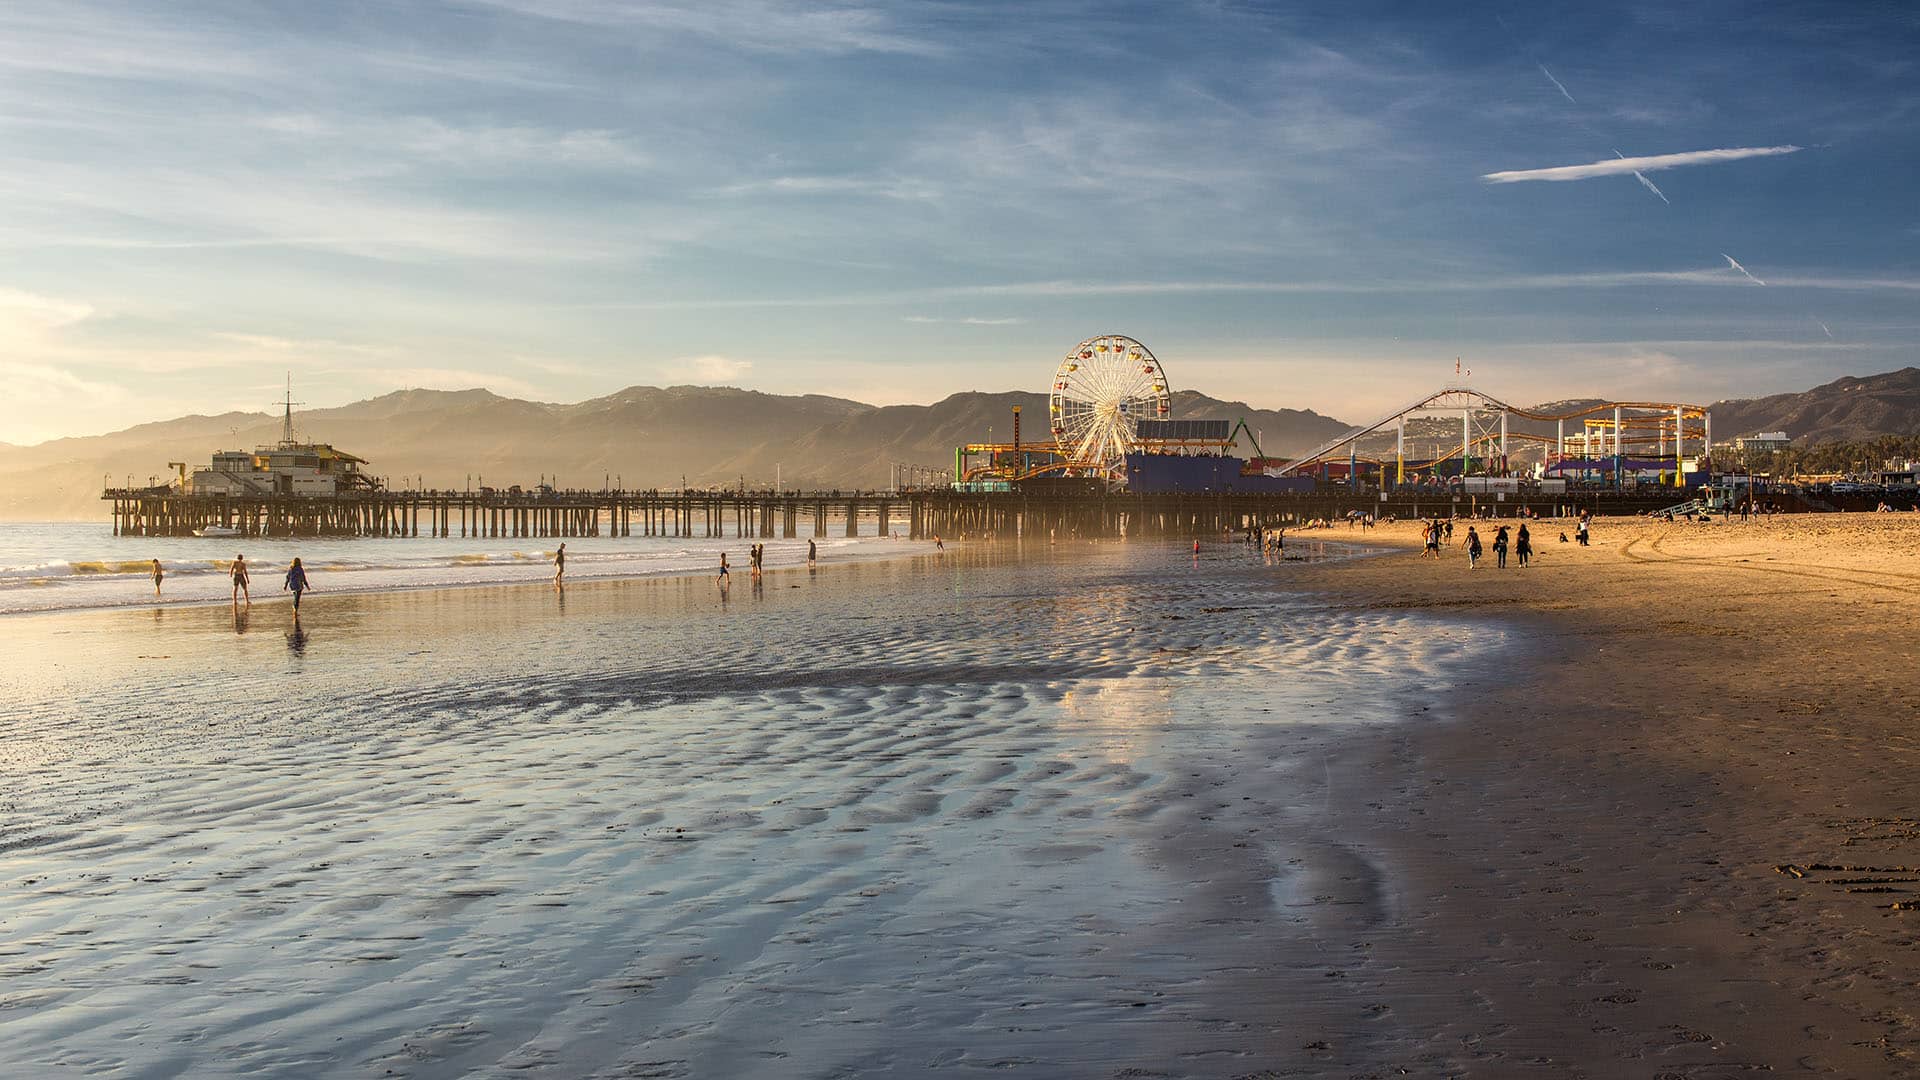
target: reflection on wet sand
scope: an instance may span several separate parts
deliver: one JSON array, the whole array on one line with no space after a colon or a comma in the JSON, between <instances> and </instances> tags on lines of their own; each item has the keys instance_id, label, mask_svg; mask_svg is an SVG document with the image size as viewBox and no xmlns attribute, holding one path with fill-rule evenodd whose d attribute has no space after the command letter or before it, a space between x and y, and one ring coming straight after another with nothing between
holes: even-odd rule
<instances>
[{"instance_id":1,"label":"reflection on wet sand","mask_svg":"<svg viewBox=\"0 0 1920 1080\"><path fill-rule=\"evenodd\" d=\"M281 639L244 635L244 613L179 610L162 626L132 613L0 622L0 652L25 683L24 705L0 721L11 786L0 986L0 1074L82 1059L101 1071L590 1075L900 1075L936 1062L974 1062L1011 1076L1112 1075L1127 1068L1187 1075L1300 1045L1290 1025L1359 1005L1328 989L1327 970L1361 961L1340 942L1334 962L1269 898L1277 866L1320 849L1290 846L1287 816L1315 775L1289 769L1340 728L1394 719L1399 686L1445 684L1465 637L1412 615L1345 615L1330 625L1239 563L1194 574L1183 551L1113 547L1084 557L1044 553L1028 563L982 552L806 574L777 571L743 608L706 578L578 585L548 606L543 586L335 598L305 620L326 637L326 663L313 663L300 623ZM170 653L166 666L127 661L137 651Z\"/></svg>"}]
</instances>

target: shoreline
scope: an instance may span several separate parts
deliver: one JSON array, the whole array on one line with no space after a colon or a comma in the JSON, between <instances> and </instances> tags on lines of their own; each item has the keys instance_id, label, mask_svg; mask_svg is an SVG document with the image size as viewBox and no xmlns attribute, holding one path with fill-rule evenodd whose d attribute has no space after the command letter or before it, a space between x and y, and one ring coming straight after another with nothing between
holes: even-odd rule
<instances>
[{"instance_id":1,"label":"shoreline","mask_svg":"<svg viewBox=\"0 0 1920 1080\"><path fill-rule=\"evenodd\" d=\"M543 565L550 574L543 578L532 578L412 583L379 583L310 590L307 596L365 596L472 589L533 587L554 590L550 558L544 564L527 562L523 565ZM231 598L221 597L155 598L60 607L0 610L0 620L39 616L158 610L180 610L232 606ZM860 537L876 546L855 552L836 551L833 560L820 559L820 568L908 559L939 554L929 541L897 541L901 549L881 548L880 543L897 543L882 537ZM676 567L627 572L583 573L568 578L566 588L625 582L717 576L717 562L708 568ZM286 568L278 562L250 564L250 571L257 566L260 580L279 580ZM132 573L111 576L115 583L141 588L151 587L151 576ZM283 590L275 589L253 605L291 604L291 597ZM803 559L800 563L785 562L764 568L767 574L807 568ZM321 569L310 570L310 576L324 582L328 576L367 571ZM985 547L985 541L949 542L946 551ZM215 578L224 589L224 575L206 574L188 578L197 582ZM742 580L749 575L743 564L730 567ZM106 582L110 576L103 575L91 581ZM797 549L805 540L787 542ZM760 540L749 538L748 546Z\"/></svg>"}]
</instances>

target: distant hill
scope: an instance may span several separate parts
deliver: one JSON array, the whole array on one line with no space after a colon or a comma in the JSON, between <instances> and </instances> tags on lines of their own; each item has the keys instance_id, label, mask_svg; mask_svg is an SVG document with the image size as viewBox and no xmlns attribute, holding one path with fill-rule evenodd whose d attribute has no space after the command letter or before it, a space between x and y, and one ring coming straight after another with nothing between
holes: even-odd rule
<instances>
[{"instance_id":1,"label":"distant hill","mask_svg":"<svg viewBox=\"0 0 1920 1080\"><path fill-rule=\"evenodd\" d=\"M1715 436L1722 439L1765 431L1784 431L1798 443L1867 439L1884 435L1920 434L1920 368L1908 367L1897 371L1863 377L1845 377L1801 393L1713 403L1711 409Z\"/></svg>"},{"instance_id":2,"label":"distant hill","mask_svg":"<svg viewBox=\"0 0 1920 1080\"><path fill-rule=\"evenodd\" d=\"M631 487L726 484L772 485L776 474L789 487L850 488L883 486L895 461L950 468L955 447L966 442L1011 439L1011 406L1022 405L1024 438L1046 440L1046 396L1025 392L956 394L932 405L877 406L820 395L782 396L724 387L635 387L566 405L512 399L484 390L405 390L349 405L295 414L300 436L334 444L370 460L372 471L400 487L419 477L429 488L536 482L542 474L563 484L596 487L611 476ZM100 519L102 484L166 477L171 460L203 465L216 449L250 447L279 439L280 419L266 413L232 413L151 422L102 436L61 439L27 447L0 444L0 520ZM1801 443L1920 433L1920 369L1911 367L1875 376L1843 378L1801 393L1714 403L1713 430L1722 439L1763 430L1784 430ZM1175 417L1244 419L1268 455L1285 457L1344 433L1349 425L1308 410L1264 410L1183 390L1174 395ZM1409 449L1450 448L1458 438L1457 422L1441 420L1408 425ZM1551 434L1552 426L1515 420L1511 430ZM1584 402L1566 401L1538 408L1559 413ZM1385 435L1362 447L1386 451L1392 440Z\"/></svg>"},{"instance_id":3,"label":"distant hill","mask_svg":"<svg viewBox=\"0 0 1920 1080\"><path fill-rule=\"evenodd\" d=\"M930 405L877 406L820 395L783 396L723 387L637 387L571 405L509 399L485 390L406 390L336 408L296 413L298 436L331 443L370 460L369 470L402 487L420 477L428 488L535 482L544 475L564 485L598 487L610 476L631 487L677 487L682 483L772 485L776 476L788 487L850 488L884 486L895 462L950 468L956 445L1011 437L1011 407L1022 404L1025 439L1048 439L1046 397L1030 393L962 393ZM280 418L264 413L229 413L148 423L106 435L55 440L29 447L0 446L0 520L100 519L102 481L144 483L169 476L168 461L202 466L215 450L271 443L280 437ZM1175 417L1245 419L1271 455L1298 451L1346 429L1345 424L1306 410L1262 410L1185 391L1175 395Z\"/></svg>"}]
</instances>

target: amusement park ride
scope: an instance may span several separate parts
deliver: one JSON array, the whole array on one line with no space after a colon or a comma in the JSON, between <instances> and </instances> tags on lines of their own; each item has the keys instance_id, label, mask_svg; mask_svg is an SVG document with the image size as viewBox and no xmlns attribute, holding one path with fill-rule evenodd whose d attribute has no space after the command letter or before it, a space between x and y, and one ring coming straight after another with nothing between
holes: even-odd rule
<instances>
[{"instance_id":1,"label":"amusement park ride","mask_svg":"<svg viewBox=\"0 0 1920 1080\"><path fill-rule=\"evenodd\" d=\"M1125 455L1139 444L1139 421L1169 419L1172 403L1164 369L1146 346L1129 336L1108 334L1087 339L1068 352L1056 371L1049 397L1050 439L1024 443L1021 437L1021 410L1015 407L1011 443L969 443L956 452L956 477L963 483L1014 483L1046 477L1082 477L1115 479ZM972 461L977 455L987 455L984 465Z\"/></svg>"},{"instance_id":2,"label":"amusement park ride","mask_svg":"<svg viewBox=\"0 0 1920 1080\"><path fill-rule=\"evenodd\" d=\"M1091 483L1158 484L1162 490L1310 491L1315 481L1376 484L1382 490L1472 476L1561 480L1620 487L1647 482L1685 487L1710 470L1711 422L1707 407L1695 404L1636 401L1584 402L1561 411L1518 408L1468 385L1457 361L1453 382L1285 462L1263 457L1243 422L1173 420L1165 368L1144 344L1126 335L1107 334L1087 339L1067 353L1055 375L1049 398L1050 440L1022 442L1020 410L1016 406L1011 443L970 443L956 450L956 487L990 491L1052 478L1082 478ZM1432 444L1435 432L1459 418L1459 443L1421 458L1407 457L1408 421ZM1255 452L1246 460L1231 455L1243 433ZM1207 462L1169 460L1199 457Z\"/></svg>"}]
</instances>

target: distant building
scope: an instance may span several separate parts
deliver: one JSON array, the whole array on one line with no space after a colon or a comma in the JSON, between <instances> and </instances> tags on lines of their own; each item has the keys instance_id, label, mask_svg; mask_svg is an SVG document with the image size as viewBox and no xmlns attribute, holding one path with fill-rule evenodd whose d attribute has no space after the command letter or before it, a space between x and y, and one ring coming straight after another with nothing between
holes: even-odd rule
<instances>
[{"instance_id":1,"label":"distant building","mask_svg":"<svg viewBox=\"0 0 1920 1080\"><path fill-rule=\"evenodd\" d=\"M216 451L208 467L195 470L188 481L182 465L183 491L190 494L236 496L289 495L328 496L376 490L380 482L359 469L367 461L323 443L302 443L295 440L289 393L284 412L282 440L276 445L259 447L251 453L241 450Z\"/></svg>"},{"instance_id":2,"label":"distant building","mask_svg":"<svg viewBox=\"0 0 1920 1080\"><path fill-rule=\"evenodd\" d=\"M1734 441L1735 449L1741 452L1750 451L1768 453L1784 449L1791 445L1791 438L1783 431L1777 432L1763 432L1753 435L1737 437Z\"/></svg>"}]
</instances>

